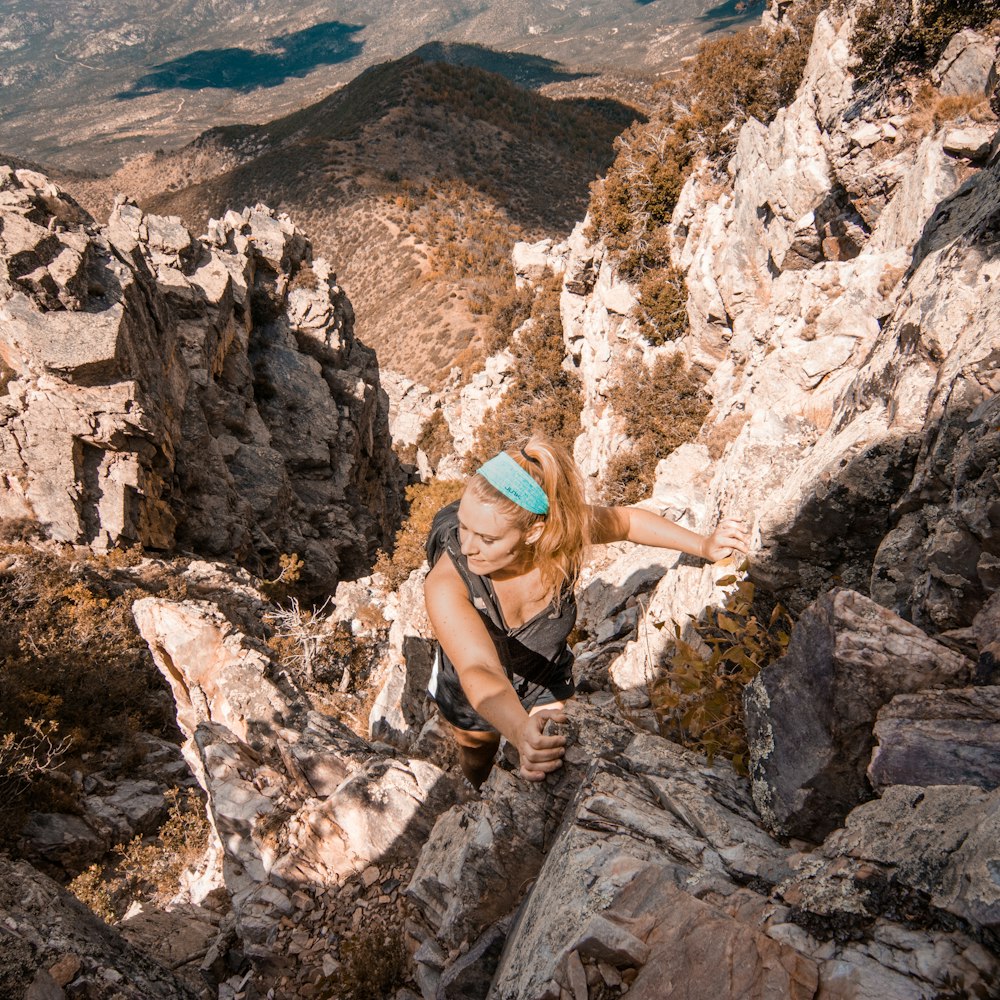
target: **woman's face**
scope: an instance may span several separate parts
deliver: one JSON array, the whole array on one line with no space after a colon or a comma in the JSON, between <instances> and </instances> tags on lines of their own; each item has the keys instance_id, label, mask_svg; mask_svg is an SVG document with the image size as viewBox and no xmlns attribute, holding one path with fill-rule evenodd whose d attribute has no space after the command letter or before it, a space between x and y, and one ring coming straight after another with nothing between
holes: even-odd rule
<instances>
[{"instance_id":1,"label":"woman's face","mask_svg":"<svg viewBox=\"0 0 1000 1000\"><path fill-rule=\"evenodd\" d=\"M459 533L462 554L466 556L471 571L480 576L488 575L516 566L522 562L527 550L524 533L494 507L475 497L470 491L465 490L458 509Z\"/></svg>"}]
</instances>

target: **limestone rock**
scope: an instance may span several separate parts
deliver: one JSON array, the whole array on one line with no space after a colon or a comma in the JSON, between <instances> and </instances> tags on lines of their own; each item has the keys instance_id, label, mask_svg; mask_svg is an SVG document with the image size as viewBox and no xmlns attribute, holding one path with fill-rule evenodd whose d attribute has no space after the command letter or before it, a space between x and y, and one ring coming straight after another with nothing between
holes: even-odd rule
<instances>
[{"instance_id":1,"label":"limestone rock","mask_svg":"<svg viewBox=\"0 0 1000 1000\"><path fill-rule=\"evenodd\" d=\"M430 936L446 951L478 940L484 931L512 911L527 884L534 878L555 835L563 809L576 790L595 754L613 755L632 738L630 729L570 702L567 737L569 741L563 767L543 782L530 783L498 765L480 791L482 798L454 808L440 817L423 849L407 892L420 909Z\"/></svg>"},{"instance_id":2,"label":"limestone rock","mask_svg":"<svg viewBox=\"0 0 1000 1000\"><path fill-rule=\"evenodd\" d=\"M564 243L555 245L550 238L534 243L516 242L513 248L512 259L518 286L537 283L548 274L561 275L565 271L568 246Z\"/></svg>"},{"instance_id":3,"label":"limestone rock","mask_svg":"<svg viewBox=\"0 0 1000 1000\"><path fill-rule=\"evenodd\" d=\"M354 339L351 307L324 261L312 260L309 245L289 221L260 205L212 225L213 241L198 241L175 219L146 215L128 201L118 201L107 226L100 229L73 212L74 204L43 178L24 172L6 176L0 215L0 354L4 365L0 397L0 516L34 516L55 539L103 547L132 544L234 557L259 567L280 552L300 554L304 582L328 589L345 573L357 573L392 529L399 510L399 479L386 434L387 404L379 388L374 354ZM310 269L314 285L290 288L291 273Z\"/></svg>"},{"instance_id":4,"label":"limestone rock","mask_svg":"<svg viewBox=\"0 0 1000 1000\"><path fill-rule=\"evenodd\" d=\"M871 795L864 775L874 742L871 732L879 709L894 697L929 687L954 687L969 683L975 666L968 660L928 638L922 631L858 594L837 589L819 600L797 623L786 655L763 670L746 690L745 705L754 799L767 826L777 833L818 841L838 825L853 807Z\"/></svg>"},{"instance_id":5,"label":"limestone rock","mask_svg":"<svg viewBox=\"0 0 1000 1000\"><path fill-rule=\"evenodd\" d=\"M986 789L1000 788L1000 688L984 686L943 691L926 691L897 696L879 711L874 731L878 743L868 768L868 776L873 786L880 791L891 785L927 786L932 785L973 785Z\"/></svg>"},{"instance_id":6,"label":"limestone rock","mask_svg":"<svg viewBox=\"0 0 1000 1000\"><path fill-rule=\"evenodd\" d=\"M970 29L963 29L952 37L934 70L934 77L943 95L985 94L990 73L997 55L996 41Z\"/></svg>"}]
</instances>

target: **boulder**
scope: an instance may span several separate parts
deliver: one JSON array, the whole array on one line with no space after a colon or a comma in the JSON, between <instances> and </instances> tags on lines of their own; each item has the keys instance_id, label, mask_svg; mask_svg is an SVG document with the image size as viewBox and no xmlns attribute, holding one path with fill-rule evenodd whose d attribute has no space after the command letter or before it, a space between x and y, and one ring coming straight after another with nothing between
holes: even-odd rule
<instances>
[{"instance_id":1,"label":"boulder","mask_svg":"<svg viewBox=\"0 0 1000 1000\"><path fill-rule=\"evenodd\" d=\"M424 925L423 938L433 940L448 957L449 965L497 922L510 914L537 873L556 834L564 807L575 793L591 761L598 755L614 756L632 737L631 729L572 702L568 711L567 736L569 741L563 767L541 783L527 782L511 771L511 762L496 767L481 789L481 798L452 809L440 817L422 851L407 893L419 909Z\"/></svg>"},{"instance_id":2,"label":"boulder","mask_svg":"<svg viewBox=\"0 0 1000 1000\"><path fill-rule=\"evenodd\" d=\"M982 683L994 684L1000 682L1000 592L994 594L978 613L973 622L973 629L980 655L977 666L977 679Z\"/></svg>"},{"instance_id":3,"label":"boulder","mask_svg":"<svg viewBox=\"0 0 1000 1000\"><path fill-rule=\"evenodd\" d=\"M942 142L944 150L951 155L964 158L974 162L981 162L989 155L996 133L996 128L981 125L951 128L945 132Z\"/></svg>"},{"instance_id":4,"label":"boulder","mask_svg":"<svg viewBox=\"0 0 1000 1000\"><path fill-rule=\"evenodd\" d=\"M873 753L867 772L872 785L881 793L888 786L972 785L987 789L1000 788L1000 687L985 686L944 691L924 691L895 697L879 711L874 731L878 744Z\"/></svg>"},{"instance_id":5,"label":"boulder","mask_svg":"<svg viewBox=\"0 0 1000 1000\"><path fill-rule=\"evenodd\" d=\"M985 95L991 71L997 56L996 40L987 37L974 30L966 28L956 33L946 47L933 72L934 79L943 95Z\"/></svg>"},{"instance_id":6,"label":"boulder","mask_svg":"<svg viewBox=\"0 0 1000 1000\"><path fill-rule=\"evenodd\" d=\"M754 800L766 825L775 833L818 841L842 823L849 810L872 795L865 774L874 743L872 731L879 709L895 696L932 687L957 687L972 681L974 663L929 638L921 630L859 594L845 590L833 590L818 601L797 621L786 656L764 668L746 690L744 698Z\"/></svg>"}]
</instances>

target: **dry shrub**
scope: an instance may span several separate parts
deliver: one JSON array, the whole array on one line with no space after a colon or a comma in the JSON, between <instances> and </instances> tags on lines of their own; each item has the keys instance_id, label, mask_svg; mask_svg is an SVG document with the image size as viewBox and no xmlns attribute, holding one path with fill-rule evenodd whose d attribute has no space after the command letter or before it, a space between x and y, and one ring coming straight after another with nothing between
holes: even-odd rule
<instances>
[{"instance_id":1,"label":"dry shrub","mask_svg":"<svg viewBox=\"0 0 1000 1000\"><path fill-rule=\"evenodd\" d=\"M670 265L645 272L639 280L640 301L636 310L643 337L653 346L661 346L684 335L688 328L687 301L687 287L683 270Z\"/></svg>"},{"instance_id":2,"label":"dry shrub","mask_svg":"<svg viewBox=\"0 0 1000 1000\"><path fill-rule=\"evenodd\" d=\"M424 452L434 472L442 460L454 451L454 442L442 409L438 408L434 411L424 427L416 443L417 447Z\"/></svg>"},{"instance_id":3,"label":"dry shrub","mask_svg":"<svg viewBox=\"0 0 1000 1000\"><path fill-rule=\"evenodd\" d=\"M736 439L749 419L749 415L744 412L736 412L730 414L722 420L712 425L700 436L706 447L712 460L716 461L721 458L727 445Z\"/></svg>"},{"instance_id":4,"label":"dry shrub","mask_svg":"<svg viewBox=\"0 0 1000 1000\"><path fill-rule=\"evenodd\" d=\"M525 325L510 346L513 356L511 382L497 406L487 413L476 434L475 445L466 462L470 472L497 453L533 433L539 433L572 451L573 443L580 431L580 415L582 408L579 376L564 366L565 352L559 306L561 281L553 276L537 288L531 311L531 323Z\"/></svg>"},{"instance_id":5,"label":"dry shrub","mask_svg":"<svg viewBox=\"0 0 1000 1000\"><path fill-rule=\"evenodd\" d=\"M357 936L344 940L340 946L341 967L326 981L324 995L332 1000L381 1000L392 995L406 981L407 955L400 928L389 927L370 927L359 932Z\"/></svg>"},{"instance_id":6,"label":"dry shrub","mask_svg":"<svg viewBox=\"0 0 1000 1000\"><path fill-rule=\"evenodd\" d=\"M135 901L148 901L163 904L176 894L183 873L201 860L208 846L210 827L202 797L196 790L173 788L166 793L169 805L167 819L154 838L147 840L137 836L126 845L118 845L114 851L116 860L109 869L94 864L69 883L68 888L95 913L109 923L117 922Z\"/></svg>"},{"instance_id":7,"label":"dry shrub","mask_svg":"<svg viewBox=\"0 0 1000 1000\"><path fill-rule=\"evenodd\" d=\"M411 484L406 490L407 515L395 538L392 553L380 552L373 571L382 574L386 581L386 587L391 590L397 589L413 571L420 567L425 557L424 549L433 518L437 511L461 496L464 486L463 481L434 479L425 484Z\"/></svg>"},{"instance_id":8,"label":"dry shrub","mask_svg":"<svg viewBox=\"0 0 1000 1000\"><path fill-rule=\"evenodd\" d=\"M494 302L484 347L487 355L497 353L508 346L513 332L530 317L534 296L532 289L527 286L519 288L512 285L504 293L497 296Z\"/></svg>"},{"instance_id":9,"label":"dry shrub","mask_svg":"<svg viewBox=\"0 0 1000 1000\"><path fill-rule=\"evenodd\" d=\"M966 116L979 120L988 119L992 117L988 102L983 95L968 94L964 95L941 95L939 91L929 83L923 82L914 97L906 120L905 133L910 142L915 142L944 125Z\"/></svg>"},{"instance_id":10,"label":"dry shrub","mask_svg":"<svg viewBox=\"0 0 1000 1000\"><path fill-rule=\"evenodd\" d=\"M859 9L851 45L858 62L853 71L859 80L866 83L900 78L905 74L934 65L953 36L963 28L983 29L1000 17L1000 0L922 0L917 5L908 0L870 0Z\"/></svg>"},{"instance_id":11,"label":"dry shrub","mask_svg":"<svg viewBox=\"0 0 1000 1000\"><path fill-rule=\"evenodd\" d=\"M736 585L722 608L709 608L698 618L689 619L691 641L684 639L682 626L674 624L674 650L667 675L655 684L650 696L664 736L706 754L710 764L717 754L728 758L739 773L747 774L747 749L742 706L742 691L764 666L786 653L793 621L782 604L765 607L751 581L731 575L718 581L720 586ZM662 629L665 623L659 622L653 625Z\"/></svg>"},{"instance_id":12,"label":"dry shrub","mask_svg":"<svg viewBox=\"0 0 1000 1000\"><path fill-rule=\"evenodd\" d=\"M657 358L652 369L647 369L638 357L626 362L609 394L609 404L622 419L626 433L633 441L631 448L618 452L605 471L601 493L602 499L609 504L633 504L644 498L652 488L657 463L681 444L691 440L696 436L709 409L702 382L689 369L680 355Z\"/></svg>"}]
</instances>

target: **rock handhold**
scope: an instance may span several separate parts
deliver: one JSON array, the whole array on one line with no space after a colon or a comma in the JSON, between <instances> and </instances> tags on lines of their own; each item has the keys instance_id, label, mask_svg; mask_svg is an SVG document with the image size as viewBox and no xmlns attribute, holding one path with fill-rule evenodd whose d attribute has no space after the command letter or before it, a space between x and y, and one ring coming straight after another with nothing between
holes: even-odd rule
<instances>
[{"instance_id":1,"label":"rock handhold","mask_svg":"<svg viewBox=\"0 0 1000 1000\"><path fill-rule=\"evenodd\" d=\"M786 655L763 670L745 691L745 706L754 800L766 825L776 833L818 842L841 823L849 811L872 794L865 775L875 740L871 732L879 710L896 695L932 688L957 687L971 682L974 670L972 662L929 638L923 631L856 592L834 589L801 614Z\"/></svg>"}]
</instances>

